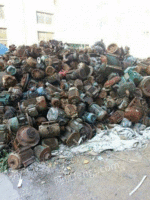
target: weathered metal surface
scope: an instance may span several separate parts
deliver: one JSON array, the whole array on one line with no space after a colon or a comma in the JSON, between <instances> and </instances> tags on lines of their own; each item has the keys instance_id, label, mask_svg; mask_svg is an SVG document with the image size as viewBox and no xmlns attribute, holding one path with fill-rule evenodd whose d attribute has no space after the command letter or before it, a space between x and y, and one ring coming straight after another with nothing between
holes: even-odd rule
<instances>
[{"instance_id":1,"label":"weathered metal surface","mask_svg":"<svg viewBox=\"0 0 150 200\"><path fill-rule=\"evenodd\" d=\"M68 95L68 99L70 103L75 103L79 102L80 99L78 89L75 87L71 87L69 90Z\"/></svg>"},{"instance_id":2,"label":"weathered metal surface","mask_svg":"<svg viewBox=\"0 0 150 200\"><path fill-rule=\"evenodd\" d=\"M16 139L19 145L23 146L27 146L31 147L37 145L40 139L40 136L38 131L34 128L30 126L22 126L17 132Z\"/></svg>"},{"instance_id":3,"label":"weathered metal surface","mask_svg":"<svg viewBox=\"0 0 150 200\"><path fill-rule=\"evenodd\" d=\"M117 110L117 111L113 113L109 119L109 120L111 124L115 124L121 122L124 117L124 112L119 110Z\"/></svg>"},{"instance_id":4,"label":"weathered metal surface","mask_svg":"<svg viewBox=\"0 0 150 200\"><path fill-rule=\"evenodd\" d=\"M104 118L107 114L107 112L101 108L101 107L96 104L95 105L94 103L89 106L89 111L95 114L97 118L98 121L100 121L104 119Z\"/></svg>"},{"instance_id":5,"label":"weathered metal surface","mask_svg":"<svg viewBox=\"0 0 150 200\"><path fill-rule=\"evenodd\" d=\"M78 142L80 138L80 133L75 131L76 130L73 130L70 126L66 126L66 130L64 134L60 136L61 141L68 146L76 145Z\"/></svg>"},{"instance_id":6,"label":"weathered metal surface","mask_svg":"<svg viewBox=\"0 0 150 200\"><path fill-rule=\"evenodd\" d=\"M8 120L8 125L9 123L10 129L14 132L18 132L16 131L20 128L19 127L26 125L28 125L32 126L33 125L33 121L32 121L31 117L26 114L27 115L23 114L20 114L19 116L11 118Z\"/></svg>"},{"instance_id":7,"label":"weathered metal surface","mask_svg":"<svg viewBox=\"0 0 150 200\"><path fill-rule=\"evenodd\" d=\"M22 163L21 162L21 158L19 154L17 153L10 153L8 157L8 166L13 169L19 169L20 168Z\"/></svg>"},{"instance_id":8,"label":"weathered metal surface","mask_svg":"<svg viewBox=\"0 0 150 200\"><path fill-rule=\"evenodd\" d=\"M120 81L122 79L118 76L117 76L113 78L112 79L105 82L104 86L105 88L109 88Z\"/></svg>"},{"instance_id":9,"label":"weathered metal surface","mask_svg":"<svg viewBox=\"0 0 150 200\"><path fill-rule=\"evenodd\" d=\"M48 147L52 150L55 150L59 148L58 139L56 138L46 138L48 139L43 139L42 142L42 146Z\"/></svg>"},{"instance_id":10,"label":"weathered metal surface","mask_svg":"<svg viewBox=\"0 0 150 200\"><path fill-rule=\"evenodd\" d=\"M150 76L146 76L148 77L144 77L140 84L140 86L139 86L143 93L143 95L148 96L146 97L150 97Z\"/></svg>"},{"instance_id":11,"label":"weathered metal surface","mask_svg":"<svg viewBox=\"0 0 150 200\"><path fill-rule=\"evenodd\" d=\"M78 114L76 105L70 104L66 104L64 108L65 112L69 118L70 117L73 118L78 117Z\"/></svg>"},{"instance_id":12,"label":"weathered metal surface","mask_svg":"<svg viewBox=\"0 0 150 200\"><path fill-rule=\"evenodd\" d=\"M114 54L108 53L106 54L107 60L107 64L117 66L121 66L121 61L119 60L120 56Z\"/></svg>"},{"instance_id":13,"label":"weathered metal surface","mask_svg":"<svg viewBox=\"0 0 150 200\"><path fill-rule=\"evenodd\" d=\"M4 75L2 78L3 86L6 88L12 87L16 85L17 81L15 77L10 75Z\"/></svg>"},{"instance_id":14,"label":"weathered metal surface","mask_svg":"<svg viewBox=\"0 0 150 200\"><path fill-rule=\"evenodd\" d=\"M45 70L46 75L51 76L53 75L55 71L54 67L50 66L47 66Z\"/></svg>"},{"instance_id":15,"label":"weathered metal surface","mask_svg":"<svg viewBox=\"0 0 150 200\"><path fill-rule=\"evenodd\" d=\"M138 98L135 97L130 103L126 109L125 108L125 113L124 117L130 120L131 121L136 123L142 118L143 114L144 111L142 105L141 100L142 99Z\"/></svg>"},{"instance_id":16,"label":"weathered metal surface","mask_svg":"<svg viewBox=\"0 0 150 200\"><path fill-rule=\"evenodd\" d=\"M92 114L94 113L85 112L83 116L82 115L83 120L89 123L94 123L96 120L96 115Z\"/></svg>"},{"instance_id":17,"label":"weathered metal surface","mask_svg":"<svg viewBox=\"0 0 150 200\"><path fill-rule=\"evenodd\" d=\"M37 158L41 161L45 161L50 159L51 157L51 151L49 147L45 147L41 145L39 145L34 148L34 153Z\"/></svg>"},{"instance_id":18,"label":"weathered metal surface","mask_svg":"<svg viewBox=\"0 0 150 200\"><path fill-rule=\"evenodd\" d=\"M60 127L58 123L53 123L53 124L49 122L43 122L39 127L39 133L41 138L52 138L60 135Z\"/></svg>"},{"instance_id":19,"label":"weathered metal surface","mask_svg":"<svg viewBox=\"0 0 150 200\"><path fill-rule=\"evenodd\" d=\"M7 53L0 58L0 134L0 142L10 146L10 151L14 151L14 168L20 168L20 161L22 166L26 167L34 161L34 156L31 147L41 144L45 147L40 146L37 155L40 160L44 160L50 157L48 147L52 150L58 148L58 141L70 146L75 145L93 137L96 132L97 127L103 129L114 127L113 123L119 123L125 127L129 127L134 123L140 123L135 127L141 129L142 123L149 127L150 105L150 76L150 59L141 60L130 55L129 51L129 47L121 48L113 43L106 47L102 40L95 43L91 48L81 49L71 49L67 44L52 39L48 42L41 41L39 45L25 46L16 47L12 45Z\"/></svg>"},{"instance_id":20,"label":"weathered metal surface","mask_svg":"<svg viewBox=\"0 0 150 200\"><path fill-rule=\"evenodd\" d=\"M119 47L117 46L118 45L113 43L111 44L107 47L107 52L109 53L113 53L111 54L116 53L117 53L117 52L119 49Z\"/></svg>"},{"instance_id":21,"label":"weathered metal surface","mask_svg":"<svg viewBox=\"0 0 150 200\"><path fill-rule=\"evenodd\" d=\"M21 159L22 164L25 168L26 167L33 163L35 160L34 154L32 149L28 147L21 147L20 149L16 149L18 150L16 151L19 155Z\"/></svg>"}]
</instances>

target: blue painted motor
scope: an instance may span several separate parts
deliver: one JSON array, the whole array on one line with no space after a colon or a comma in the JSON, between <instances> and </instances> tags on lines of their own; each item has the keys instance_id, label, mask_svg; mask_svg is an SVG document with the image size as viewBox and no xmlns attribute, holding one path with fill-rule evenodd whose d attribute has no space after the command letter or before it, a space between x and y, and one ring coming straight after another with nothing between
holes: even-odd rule
<instances>
[{"instance_id":1,"label":"blue painted motor","mask_svg":"<svg viewBox=\"0 0 150 200\"><path fill-rule=\"evenodd\" d=\"M39 96L45 96L45 89L42 87L40 87L36 89L37 92Z\"/></svg>"},{"instance_id":2,"label":"blue painted motor","mask_svg":"<svg viewBox=\"0 0 150 200\"><path fill-rule=\"evenodd\" d=\"M96 120L96 115L92 114L94 113L85 112L83 116L82 115L83 120L89 123L93 124Z\"/></svg>"}]
</instances>

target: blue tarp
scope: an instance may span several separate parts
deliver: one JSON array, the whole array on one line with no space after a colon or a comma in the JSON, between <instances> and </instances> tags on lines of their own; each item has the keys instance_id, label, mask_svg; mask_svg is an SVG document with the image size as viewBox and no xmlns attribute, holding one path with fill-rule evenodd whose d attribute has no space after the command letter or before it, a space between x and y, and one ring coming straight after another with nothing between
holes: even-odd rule
<instances>
[{"instance_id":1,"label":"blue tarp","mask_svg":"<svg viewBox=\"0 0 150 200\"><path fill-rule=\"evenodd\" d=\"M5 54L8 50L8 49L5 45L1 44L0 45L0 55L1 55Z\"/></svg>"}]
</instances>

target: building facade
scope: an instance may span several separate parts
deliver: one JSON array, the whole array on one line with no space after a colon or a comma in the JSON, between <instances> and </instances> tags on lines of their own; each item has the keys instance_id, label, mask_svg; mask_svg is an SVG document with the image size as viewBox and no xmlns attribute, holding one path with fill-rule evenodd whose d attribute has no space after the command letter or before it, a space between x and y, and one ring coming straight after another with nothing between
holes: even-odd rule
<instances>
[{"instance_id":1,"label":"building facade","mask_svg":"<svg viewBox=\"0 0 150 200\"><path fill-rule=\"evenodd\" d=\"M0 0L0 43L6 44L8 46L11 44L21 45L23 44L30 45L34 43L38 43L41 40L46 40L53 39L55 34L54 27L54 22L55 4L55 0L44 0L40 1L18 0L12 0L14 1L6 0Z\"/></svg>"},{"instance_id":2,"label":"building facade","mask_svg":"<svg viewBox=\"0 0 150 200\"><path fill-rule=\"evenodd\" d=\"M41 40L57 39L63 42L80 45L87 44L91 45L95 42L102 39L107 46L111 43L116 43L120 46L129 46L131 50L131 53L137 57L148 57L150 50L150 13L149 4L146 0L134 2L127 0L92 0L94 1L80 0L73 1L67 0L44 0L40 1L22 0L0 0L0 43L6 44L8 47L10 44L21 45L29 45L37 43Z\"/></svg>"}]
</instances>

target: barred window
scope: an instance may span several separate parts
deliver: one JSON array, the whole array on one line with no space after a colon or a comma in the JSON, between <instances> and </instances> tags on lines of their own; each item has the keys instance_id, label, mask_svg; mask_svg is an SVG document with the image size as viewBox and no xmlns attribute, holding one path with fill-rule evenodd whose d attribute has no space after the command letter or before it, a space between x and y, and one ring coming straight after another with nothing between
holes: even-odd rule
<instances>
[{"instance_id":1,"label":"barred window","mask_svg":"<svg viewBox=\"0 0 150 200\"><path fill-rule=\"evenodd\" d=\"M37 23L46 24L52 24L52 18L53 14L40 12L37 12Z\"/></svg>"},{"instance_id":2,"label":"barred window","mask_svg":"<svg viewBox=\"0 0 150 200\"><path fill-rule=\"evenodd\" d=\"M40 32L39 30L38 34L38 38L39 42L43 40L44 41L48 41L53 39L53 37L54 33L50 32Z\"/></svg>"}]
</instances>

